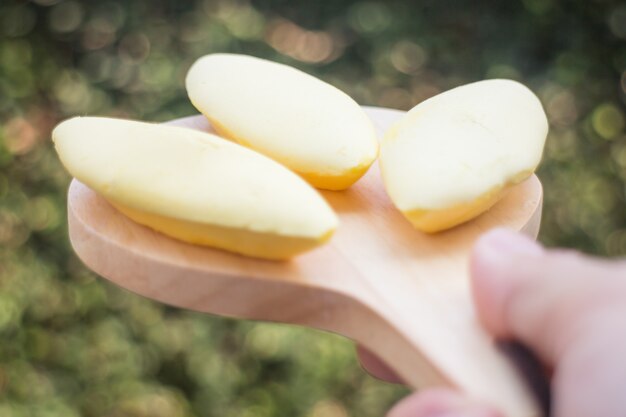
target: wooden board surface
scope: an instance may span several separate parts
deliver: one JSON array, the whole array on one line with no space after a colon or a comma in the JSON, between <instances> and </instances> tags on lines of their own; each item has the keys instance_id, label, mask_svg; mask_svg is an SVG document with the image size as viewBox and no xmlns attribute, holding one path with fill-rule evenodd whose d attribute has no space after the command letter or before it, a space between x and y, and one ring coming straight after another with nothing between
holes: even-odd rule
<instances>
[{"instance_id":1,"label":"wooden board surface","mask_svg":"<svg viewBox=\"0 0 626 417\"><path fill-rule=\"evenodd\" d=\"M535 176L512 189L505 198L485 214L465 225L437 235L426 235L415 230L392 205L382 185L376 163L360 182L345 192L322 192L339 215L341 223L336 234L327 245L287 262L262 261L176 241L133 222L122 215L89 188L74 179L68 193L69 229L72 244L77 254L89 268L120 286L143 296L182 308L240 318L266 320L305 325L342 334L357 341L381 357L402 377L416 388L440 385L457 387L478 398L498 406L511 417L539 416L535 401L508 358L498 350L477 322L469 294L467 258L471 245L482 232L494 227L503 226L536 236L539 228L542 199L541 185ZM403 113L387 109L365 108L381 133ZM181 122L201 129L210 129L202 117Z\"/></svg>"}]
</instances>

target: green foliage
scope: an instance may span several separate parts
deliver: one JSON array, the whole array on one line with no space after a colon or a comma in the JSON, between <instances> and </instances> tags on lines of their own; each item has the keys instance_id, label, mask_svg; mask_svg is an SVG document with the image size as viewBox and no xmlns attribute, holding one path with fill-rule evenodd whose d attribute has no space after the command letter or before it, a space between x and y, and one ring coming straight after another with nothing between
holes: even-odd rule
<instances>
[{"instance_id":1,"label":"green foliage","mask_svg":"<svg viewBox=\"0 0 626 417\"><path fill-rule=\"evenodd\" d=\"M183 312L146 301L100 280L82 266L71 251L66 235L65 194L69 179L58 162L48 139L51 128L61 119L78 114L111 115L158 121L195 113L182 87L185 71L197 56L225 50L252 54L295 65L342 88L361 103L406 109L445 89L482 78L505 77L522 80L540 96L550 118L551 130L540 175L545 188L545 208L541 239L548 244L574 247L598 254L619 255L626 253L626 115L626 6L618 0L560 1L556 0L482 1L458 0L321 1L259 0L250 2L219 0L175 1L0 0L0 416L330 416L379 416L406 390L373 380L359 369L349 342L335 336L281 325L247 323Z\"/></svg>"}]
</instances>

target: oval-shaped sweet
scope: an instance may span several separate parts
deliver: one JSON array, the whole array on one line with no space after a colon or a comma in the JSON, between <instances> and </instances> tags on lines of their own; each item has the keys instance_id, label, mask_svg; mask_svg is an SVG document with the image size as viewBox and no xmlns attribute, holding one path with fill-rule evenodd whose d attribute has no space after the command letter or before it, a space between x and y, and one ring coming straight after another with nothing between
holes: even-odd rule
<instances>
[{"instance_id":1,"label":"oval-shaped sweet","mask_svg":"<svg viewBox=\"0 0 626 417\"><path fill-rule=\"evenodd\" d=\"M316 190L291 171L269 158L217 136L185 128L118 119L95 117L77 117L63 122L56 127L52 134L56 149L63 164L72 175L100 194L122 212L135 221L168 235L191 243L211 246L251 256L272 259L284 259L318 246L329 238L338 224L337 216Z\"/></svg>"},{"instance_id":2,"label":"oval-shaped sweet","mask_svg":"<svg viewBox=\"0 0 626 417\"><path fill-rule=\"evenodd\" d=\"M389 195L396 206L416 228L426 232L435 232L453 227L477 216L488 209L500 199L508 186L521 182L533 173L540 161L548 129L547 117L539 100L525 85L509 80L486 80L458 87L431 98L417 105L385 133L381 146L380 166L385 186Z\"/></svg>"},{"instance_id":3,"label":"oval-shaped sweet","mask_svg":"<svg viewBox=\"0 0 626 417\"><path fill-rule=\"evenodd\" d=\"M271 157L299 174L317 188L340 190L349 187L363 175L377 157L378 147L375 130L371 121L357 103L342 91L308 74L289 66L249 56L233 54L211 54L198 59L189 70L186 80L186 86L189 97L196 108L207 117L219 134Z\"/></svg>"}]
</instances>

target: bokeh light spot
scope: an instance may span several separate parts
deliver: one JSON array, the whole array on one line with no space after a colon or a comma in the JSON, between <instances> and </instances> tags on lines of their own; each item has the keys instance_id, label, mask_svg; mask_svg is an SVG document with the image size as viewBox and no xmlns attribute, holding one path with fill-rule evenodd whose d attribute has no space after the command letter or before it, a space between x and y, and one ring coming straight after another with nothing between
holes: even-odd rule
<instances>
[{"instance_id":1,"label":"bokeh light spot","mask_svg":"<svg viewBox=\"0 0 626 417\"><path fill-rule=\"evenodd\" d=\"M133 33L125 36L121 41L119 47L119 53L123 58L127 58L135 62L140 62L144 60L149 56L150 50L150 42L146 35L142 33Z\"/></svg>"},{"instance_id":2,"label":"bokeh light spot","mask_svg":"<svg viewBox=\"0 0 626 417\"><path fill-rule=\"evenodd\" d=\"M372 34L384 31L392 22L391 14L387 6L382 2L365 1L357 3L349 10L348 22L355 31L362 33L368 33Z\"/></svg>"},{"instance_id":3,"label":"bokeh light spot","mask_svg":"<svg viewBox=\"0 0 626 417\"><path fill-rule=\"evenodd\" d=\"M231 33L237 38L246 40L259 39L263 33L265 25L265 17L254 8L244 2L222 2L219 6L216 16L223 22Z\"/></svg>"},{"instance_id":4,"label":"bokeh light spot","mask_svg":"<svg viewBox=\"0 0 626 417\"><path fill-rule=\"evenodd\" d=\"M282 53L300 61L310 63L315 63L328 62L337 57L334 39L329 33L322 31L309 31L285 19L277 19L270 25L266 35L266 40L273 48Z\"/></svg>"},{"instance_id":5,"label":"bokeh light spot","mask_svg":"<svg viewBox=\"0 0 626 417\"><path fill-rule=\"evenodd\" d=\"M156 55L150 57L140 68L140 80L147 85L157 89L165 87L174 75L175 69L171 60L164 56Z\"/></svg>"},{"instance_id":6,"label":"bokeh light spot","mask_svg":"<svg viewBox=\"0 0 626 417\"><path fill-rule=\"evenodd\" d=\"M608 20L608 24L610 28L612 33L617 37L622 39L626 39L626 5L622 4L614 9L610 14Z\"/></svg>"},{"instance_id":7,"label":"bokeh light spot","mask_svg":"<svg viewBox=\"0 0 626 417\"><path fill-rule=\"evenodd\" d=\"M4 128L5 142L6 148L12 153L16 155L21 155L27 153L36 145L39 134L37 128L24 118L18 117L8 121Z\"/></svg>"},{"instance_id":8,"label":"bokeh light spot","mask_svg":"<svg viewBox=\"0 0 626 417\"><path fill-rule=\"evenodd\" d=\"M59 225L61 217L54 203L47 197L37 197L30 200L25 214L25 218L29 227L33 230L38 231L49 229L51 229Z\"/></svg>"},{"instance_id":9,"label":"bokeh light spot","mask_svg":"<svg viewBox=\"0 0 626 417\"><path fill-rule=\"evenodd\" d=\"M58 4L52 8L48 17L49 26L53 31L61 33L67 33L78 29L82 21L84 14L84 10L80 3L70 0Z\"/></svg>"},{"instance_id":10,"label":"bokeh light spot","mask_svg":"<svg viewBox=\"0 0 626 417\"><path fill-rule=\"evenodd\" d=\"M605 103L596 108L593 112L592 117L592 125L596 133L604 139L611 139L623 131L625 122L623 113L616 107L612 104Z\"/></svg>"},{"instance_id":11,"label":"bokeh light spot","mask_svg":"<svg viewBox=\"0 0 626 417\"><path fill-rule=\"evenodd\" d=\"M12 72L23 72L25 67L31 64L33 56L31 44L21 39L17 39L6 43L3 45L4 47L0 49L0 65L4 68Z\"/></svg>"},{"instance_id":12,"label":"bokeh light spot","mask_svg":"<svg viewBox=\"0 0 626 417\"><path fill-rule=\"evenodd\" d=\"M88 50L97 50L109 45L116 39L116 27L109 21L102 18L96 18L91 20L85 25L82 40L83 47Z\"/></svg>"},{"instance_id":13,"label":"bokeh light spot","mask_svg":"<svg viewBox=\"0 0 626 417\"><path fill-rule=\"evenodd\" d=\"M269 358L277 355L279 351L281 341L280 332L271 326L257 326L249 332L246 338L246 346L251 349L262 358Z\"/></svg>"},{"instance_id":14,"label":"bokeh light spot","mask_svg":"<svg viewBox=\"0 0 626 417\"><path fill-rule=\"evenodd\" d=\"M68 70L63 72L54 86L54 92L55 96L59 102L68 113L82 113L89 107L91 99L91 92L87 83L82 74L75 71Z\"/></svg>"},{"instance_id":15,"label":"bokeh light spot","mask_svg":"<svg viewBox=\"0 0 626 417\"><path fill-rule=\"evenodd\" d=\"M392 48L390 55L390 59L393 66L399 71L406 74L415 74L423 67L427 60L427 55L424 49L416 43L404 40L395 44Z\"/></svg>"},{"instance_id":16,"label":"bokeh light spot","mask_svg":"<svg viewBox=\"0 0 626 417\"><path fill-rule=\"evenodd\" d=\"M577 120L578 112L575 97L569 90L561 90L551 96L546 104L546 110L551 124L558 126L568 126L572 124Z\"/></svg>"},{"instance_id":17,"label":"bokeh light spot","mask_svg":"<svg viewBox=\"0 0 626 417\"><path fill-rule=\"evenodd\" d=\"M313 407L307 417L347 417L349 416L344 406L340 403L336 401L332 400L323 400L317 402Z\"/></svg>"}]
</instances>

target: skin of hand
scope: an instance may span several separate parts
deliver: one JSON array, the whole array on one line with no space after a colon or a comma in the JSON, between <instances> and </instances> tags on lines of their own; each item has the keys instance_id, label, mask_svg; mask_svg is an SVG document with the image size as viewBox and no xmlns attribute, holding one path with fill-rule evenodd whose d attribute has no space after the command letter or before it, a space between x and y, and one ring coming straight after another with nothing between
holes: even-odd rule
<instances>
[{"instance_id":1,"label":"skin of hand","mask_svg":"<svg viewBox=\"0 0 626 417\"><path fill-rule=\"evenodd\" d=\"M573 251L545 249L528 237L503 229L495 229L480 237L472 251L470 263L472 290L478 316L485 328L498 339L519 341L534 351L544 363L551 376L552 396L552 415L556 417L626 417L626 262L596 259ZM388 413L388 417L507 417L496 410L449 389L432 389L411 395L400 402ZM361 348L357 349L364 368L376 376L389 381L399 382L395 374L378 359Z\"/></svg>"}]
</instances>

